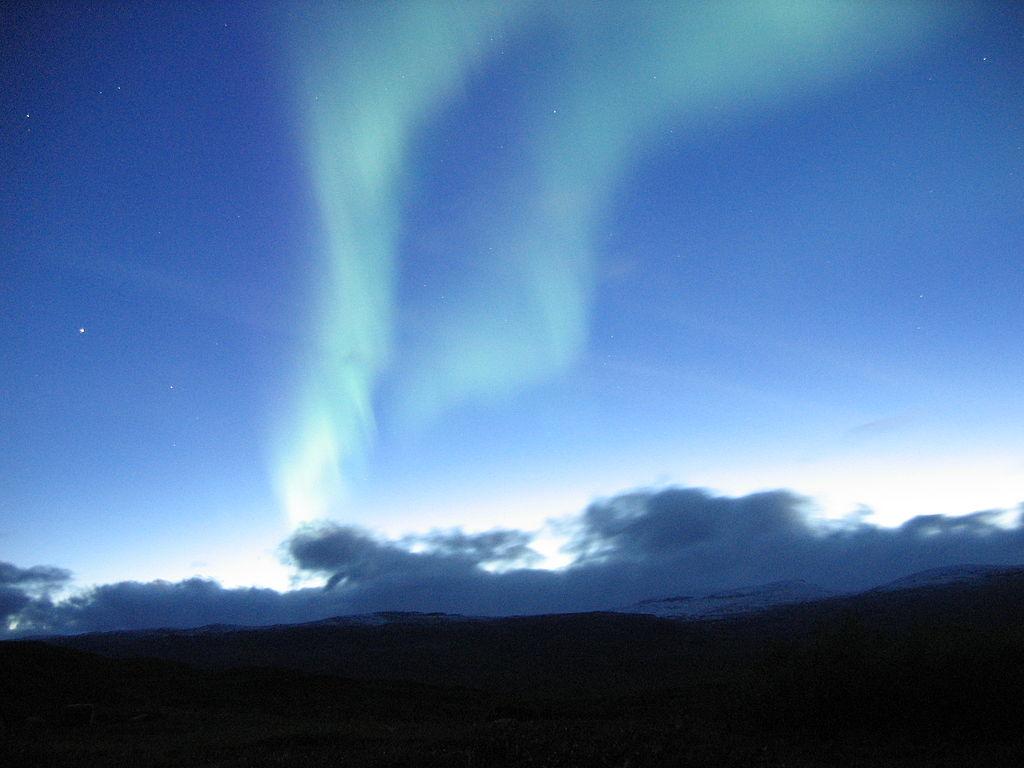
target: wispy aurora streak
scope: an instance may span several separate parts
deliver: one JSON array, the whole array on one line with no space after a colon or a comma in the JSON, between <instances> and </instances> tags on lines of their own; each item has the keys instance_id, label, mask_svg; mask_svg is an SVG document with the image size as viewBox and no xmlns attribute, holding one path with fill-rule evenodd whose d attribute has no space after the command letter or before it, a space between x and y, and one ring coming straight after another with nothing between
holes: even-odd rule
<instances>
[{"instance_id":1,"label":"wispy aurora streak","mask_svg":"<svg viewBox=\"0 0 1024 768\"><path fill-rule=\"evenodd\" d=\"M306 377L300 391L297 419L284 439L278 481L289 518L296 523L336 513L344 496L345 481L374 439L374 390L391 368L400 369L396 384L400 408L417 422L431 419L466 400L494 398L569 369L584 348L595 283L592 244L595 220L604 212L622 170L666 128L695 133L746 110L787 103L915 43L938 17L938 6L928 4L809 2L741 2L638 4L405 2L394 4L358 4L330 11L318 7L293 33L304 73L302 103L308 106L308 154L326 239L327 260ZM481 190L480 199L497 200L516 214L494 222L485 239L494 245L475 255L474 277L453 303L422 321L406 360L394 361L402 194L416 132L447 107L477 66L498 54L495 32L534 29L552 30L565 48L555 60L563 69L545 80L519 141L527 142L528 163L512 188Z\"/></svg>"},{"instance_id":2,"label":"wispy aurora streak","mask_svg":"<svg viewBox=\"0 0 1024 768\"><path fill-rule=\"evenodd\" d=\"M502 14L481 4L404 3L400 5L358 4L332 10L317 8L294 34L303 54L313 57L302 66L305 93L302 102L308 106L309 158L327 242L328 257L321 301L314 320L316 328L310 374L301 391L298 424L288 438L278 481L289 519L300 522L328 515L344 496L343 470L362 455L374 432L373 389L390 360L394 327L395 243L399 226L397 200L411 134L448 95L483 51L482 43L500 22Z\"/></svg>"}]
</instances>

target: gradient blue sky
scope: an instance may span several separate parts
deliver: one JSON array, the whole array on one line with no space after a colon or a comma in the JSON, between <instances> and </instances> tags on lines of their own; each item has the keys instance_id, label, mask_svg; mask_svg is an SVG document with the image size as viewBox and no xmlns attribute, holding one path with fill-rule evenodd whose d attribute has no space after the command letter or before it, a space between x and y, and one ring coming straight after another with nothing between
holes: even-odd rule
<instances>
[{"instance_id":1,"label":"gradient blue sky","mask_svg":"<svg viewBox=\"0 0 1024 768\"><path fill-rule=\"evenodd\" d=\"M130 3L21 5L1 11L3 105L0 252L0 560L67 567L81 584L207 575L227 585L287 585L279 544L302 522L324 516L393 537L438 528L543 530L535 546L560 564L556 519L577 514L595 498L639 487L700 486L731 495L782 487L812 498L817 514L836 518L868 507L876 522L892 525L915 515L1013 508L1024 500L1024 215L1024 12L1014 3L335 4Z\"/></svg>"}]
</instances>

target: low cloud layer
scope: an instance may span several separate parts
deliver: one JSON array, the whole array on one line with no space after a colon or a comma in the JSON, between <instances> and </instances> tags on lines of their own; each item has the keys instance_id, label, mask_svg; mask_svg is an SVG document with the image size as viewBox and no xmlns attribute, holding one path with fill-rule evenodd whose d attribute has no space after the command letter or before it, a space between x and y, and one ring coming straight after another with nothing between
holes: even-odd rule
<instances>
[{"instance_id":1,"label":"low cloud layer","mask_svg":"<svg viewBox=\"0 0 1024 768\"><path fill-rule=\"evenodd\" d=\"M787 579L802 579L836 591L868 588L923 569L963 563L1024 564L1024 514L1007 524L1005 511L985 511L957 517L934 515L914 517L897 528L879 528L860 518L828 524L808 517L808 501L785 490L734 497L714 496L700 489L671 489L633 492L593 503L577 518L566 550L575 558L570 566L558 571L539 570L530 532L509 529L470 534L457 529L395 540L382 539L360 528L330 524L302 528L285 543L288 559L299 574L323 578L325 586L280 592L268 589L226 589L211 581L196 578L180 582L120 583L100 586L55 604L49 594L71 576L63 569L38 566L26 569L0 563L0 609L14 632L75 632L148 627L188 627L214 623L267 624L313 620L334 615L389 610L412 610L491 615L610 609L648 598L710 591Z\"/></svg>"},{"instance_id":2,"label":"low cloud layer","mask_svg":"<svg viewBox=\"0 0 1024 768\"><path fill-rule=\"evenodd\" d=\"M9 618L16 615L32 604L47 603L51 592L63 586L70 581L72 574L67 570L50 566L35 566L27 568L20 568L10 563L0 561L0 632Z\"/></svg>"}]
</instances>

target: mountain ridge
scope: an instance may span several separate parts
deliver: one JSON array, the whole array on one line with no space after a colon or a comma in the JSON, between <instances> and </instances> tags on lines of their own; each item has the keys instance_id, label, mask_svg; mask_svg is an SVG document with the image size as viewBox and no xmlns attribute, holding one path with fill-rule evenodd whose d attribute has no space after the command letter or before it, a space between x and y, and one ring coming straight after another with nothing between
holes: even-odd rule
<instances>
[{"instance_id":1,"label":"mountain ridge","mask_svg":"<svg viewBox=\"0 0 1024 768\"><path fill-rule=\"evenodd\" d=\"M295 628L366 628L417 625L423 627L442 624L476 623L542 616L567 616L593 614L645 615L661 619L683 621L713 621L758 614L782 608L837 600L953 585L979 584L997 577L1024 573L1024 565L997 565L959 564L921 570L877 586L855 591L833 591L801 579L782 580L715 591L704 594L646 598L627 605L592 611L500 616L459 614L430 611L380 611L357 614L342 614L301 622L256 625L216 623L194 627L160 627L83 632L74 634L39 634L5 638L11 640L40 640L44 642L60 638L91 637L133 637L171 635L179 637L214 635L253 631L285 631Z\"/></svg>"}]
</instances>

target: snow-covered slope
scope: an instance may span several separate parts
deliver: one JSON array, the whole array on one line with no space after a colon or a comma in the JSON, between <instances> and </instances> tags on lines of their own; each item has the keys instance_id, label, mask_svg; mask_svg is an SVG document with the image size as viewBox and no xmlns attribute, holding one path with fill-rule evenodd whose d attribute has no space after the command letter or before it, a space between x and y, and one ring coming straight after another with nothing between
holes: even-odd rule
<instances>
[{"instance_id":1,"label":"snow-covered slope","mask_svg":"<svg viewBox=\"0 0 1024 768\"><path fill-rule=\"evenodd\" d=\"M834 596L832 592L801 580L791 581L782 581L699 596L679 596L643 601L617 610L621 612L650 614L665 618L715 618L759 611L778 606L819 600Z\"/></svg>"},{"instance_id":2,"label":"snow-covered slope","mask_svg":"<svg viewBox=\"0 0 1024 768\"><path fill-rule=\"evenodd\" d=\"M894 591L949 584L981 581L1002 574L1020 570L1020 567L964 564L953 566L929 569L906 576L878 587L873 591Z\"/></svg>"},{"instance_id":3,"label":"snow-covered slope","mask_svg":"<svg viewBox=\"0 0 1024 768\"><path fill-rule=\"evenodd\" d=\"M342 615L304 623L300 626L380 626L392 624L409 624L428 625L483 620L479 617L467 616L459 614L450 614L438 612L385 611L366 614Z\"/></svg>"}]
</instances>

